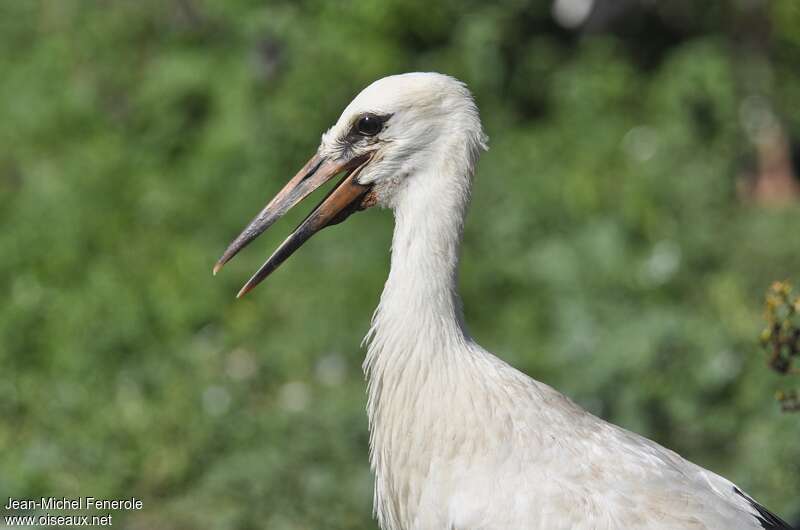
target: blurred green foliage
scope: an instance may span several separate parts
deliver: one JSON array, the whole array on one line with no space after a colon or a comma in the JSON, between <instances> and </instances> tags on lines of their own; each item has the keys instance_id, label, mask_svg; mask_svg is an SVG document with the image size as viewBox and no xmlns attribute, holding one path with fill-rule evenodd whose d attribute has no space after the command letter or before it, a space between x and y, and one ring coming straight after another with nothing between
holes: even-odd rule
<instances>
[{"instance_id":1,"label":"blurred green foliage","mask_svg":"<svg viewBox=\"0 0 800 530\"><path fill-rule=\"evenodd\" d=\"M267 1L155 0L100 2L63 0L0 2L0 273L0 497L79 496L144 498L143 511L115 514L115 525L133 529L373 529L360 343L387 272L391 215L371 210L315 238L251 296L235 301L236 290L311 206L299 208L212 279L210 268L227 243L314 151L321 133L364 85L387 74L417 70L443 71L467 81L478 101L492 146L480 164L466 231L461 281L470 331L483 345L530 374L565 391L593 412L654 439L730 478L786 518L800 516L800 421L772 406L777 376L767 371L757 346L763 289L775 279L799 277L798 205L770 208L737 193L739 181L758 164L746 121L767 104L792 139L800 135L800 9L795 1L645 3L596 28L563 29L553 19L550 1ZM751 17L744 5L756 6L769 32L765 50L747 44Z\"/></svg>"}]
</instances>

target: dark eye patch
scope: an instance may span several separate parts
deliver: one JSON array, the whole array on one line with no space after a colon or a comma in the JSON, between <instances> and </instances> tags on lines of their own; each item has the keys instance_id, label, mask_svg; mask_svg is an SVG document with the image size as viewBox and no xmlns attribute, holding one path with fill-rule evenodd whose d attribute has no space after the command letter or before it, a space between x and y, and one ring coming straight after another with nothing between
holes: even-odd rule
<instances>
[{"instance_id":1,"label":"dark eye patch","mask_svg":"<svg viewBox=\"0 0 800 530\"><path fill-rule=\"evenodd\" d=\"M368 114L363 116L356 122L355 127L358 134L365 136L374 136L380 132L383 124L382 125L381 119L374 115Z\"/></svg>"},{"instance_id":2,"label":"dark eye patch","mask_svg":"<svg viewBox=\"0 0 800 530\"><path fill-rule=\"evenodd\" d=\"M355 140L359 137L370 137L375 136L382 131L386 122L392 115L380 115L372 113L364 113L356 119L348 136L354 137Z\"/></svg>"}]
</instances>

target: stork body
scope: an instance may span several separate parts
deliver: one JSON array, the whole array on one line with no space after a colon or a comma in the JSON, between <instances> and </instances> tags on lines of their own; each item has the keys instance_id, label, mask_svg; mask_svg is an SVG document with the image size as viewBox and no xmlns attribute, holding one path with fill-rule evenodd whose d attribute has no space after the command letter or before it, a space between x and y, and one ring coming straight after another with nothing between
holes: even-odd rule
<instances>
[{"instance_id":1,"label":"stork body","mask_svg":"<svg viewBox=\"0 0 800 530\"><path fill-rule=\"evenodd\" d=\"M457 271L462 231L475 164L485 141L477 110L465 85L445 75L416 73L384 78L370 85L347 108L337 123L323 136L315 164L357 160L347 177L289 238L242 290L250 290L317 229L339 221L354 211L377 203L394 210L395 220L390 274L371 325L364 369L367 376L371 464L375 474L375 511L382 530L678 530L743 530L791 528L727 480L688 461L656 443L597 418L550 387L523 374L474 343L465 329L457 287ZM219 263L226 261L274 219L270 216L284 207L277 197L229 249ZM315 175L309 164L296 178L299 186ZM365 115L381 121L378 133L365 125ZM299 193L287 188L282 195Z\"/></svg>"}]
</instances>

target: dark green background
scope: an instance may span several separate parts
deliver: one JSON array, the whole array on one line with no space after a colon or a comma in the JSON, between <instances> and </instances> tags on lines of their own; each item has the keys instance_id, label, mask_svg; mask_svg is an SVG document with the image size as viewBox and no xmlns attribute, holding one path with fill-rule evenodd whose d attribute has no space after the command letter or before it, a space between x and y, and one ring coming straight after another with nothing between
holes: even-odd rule
<instances>
[{"instance_id":1,"label":"dark green background","mask_svg":"<svg viewBox=\"0 0 800 530\"><path fill-rule=\"evenodd\" d=\"M373 529L361 342L388 271L391 213L374 209L318 236L254 293L238 302L233 295L312 205L305 203L212 279L211 266L229 241L313 152L321 134L359 90L377 77L406 71L435 70L464 79L475 93L491 146L479 165L465 237L461 284L470 331L484 346L535 377L556 386L599 415L642 433L734 481L786 518L800 517L800 416L782 414L773 399L774 389L791 384L768 372L757 346L763 292L773 279L800 279L800 209L795 202L775 207L746 191L760 163L754 138L767 126L780 127L794 146L800 137L800 11L796 1L622 2L618 12L603 1L584 27L565 29L551 15L551 2L363 1L0 1L0 498L49 496L143 497L143 511L115 515L115 526L139 529Z\"/></svg>"}]
</instances>

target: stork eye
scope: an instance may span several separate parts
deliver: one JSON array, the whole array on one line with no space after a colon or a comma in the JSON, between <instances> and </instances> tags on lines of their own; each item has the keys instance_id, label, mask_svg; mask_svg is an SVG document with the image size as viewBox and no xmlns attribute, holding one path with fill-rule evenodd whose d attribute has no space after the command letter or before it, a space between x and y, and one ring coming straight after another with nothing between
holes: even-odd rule
<instances>
[{"instance_id":1,"label":"stork eye","mask_svg":"<svg viewBox=\"0 0 800 530\"><path fill-rule=\"evenodd\" d=\"M365 136L374 136L380 132L383 126L383 120L378 116L370 114L366 114L360 118L356 124L356 130L358 134Z\"/></svg>"}]
</instances>

